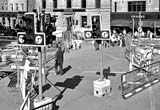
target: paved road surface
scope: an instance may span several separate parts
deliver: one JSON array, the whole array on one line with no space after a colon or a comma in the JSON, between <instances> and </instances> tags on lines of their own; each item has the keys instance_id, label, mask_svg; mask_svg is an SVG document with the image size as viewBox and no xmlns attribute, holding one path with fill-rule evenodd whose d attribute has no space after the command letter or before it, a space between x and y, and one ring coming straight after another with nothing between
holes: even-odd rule
<instances>
[{"instance_id":1,"label":"paved road surface","mask_svg":"<svg viewBox=\"0 0 160 110\"><path fill-rule=\"evenodd\" d=\"M120 75L122 74L117 72L123 72L128 71L128 63L124 56L124 49L119 47L112 47L103 49L103 64L104 68L110 67L112 73L114 71L116 76L111 76L107 77L111 80L112 91L111 94L100 98L93 96L93 82L101 77L95 73L100 72L99 61L99 52L94 50L93 45L89 44L83 44L81 49L69 52L70 53L65 53L65 60L64 67L66 71L64 75L60 76L61 75L55 75L53 69L48 73L50 73L47 78L60 89L63 90L63 97L56 101L56 105L57 110L151 110L150 108L151 102L155 105L155 110L159 110L160 106L159 104L160 98L160 92L159 94L160 87L159 83L152 87L153 93L152 101L149 89L147 89L128 99L124 100L121 96L121 91L117 88L120 84ZM0 85L1 89L0 94L4 94L0 96L0 106L5 110L11 110L15 109L20 105L22 100L20 97L20 93L15 91L12 93L11 88L7 88L8 79L6 78L0 81ZM47 97L51 97L52 98L60 92L57 89L47 84L45 87L45 91L43 95Z\"/></svg>"}]
</instances>

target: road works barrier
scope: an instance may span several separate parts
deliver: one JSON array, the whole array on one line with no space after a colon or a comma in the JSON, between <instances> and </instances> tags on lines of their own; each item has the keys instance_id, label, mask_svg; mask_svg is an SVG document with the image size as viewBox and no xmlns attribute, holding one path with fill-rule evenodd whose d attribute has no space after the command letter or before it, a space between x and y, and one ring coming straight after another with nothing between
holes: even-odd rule
<instances>
[{"instance_id":1,"label":"road works barrier","mask_svg":"<svg viewBox=\"0 0 160 110\"><path fill-rule=\"evenodd\" d=\"M140 68L136 69L132 71L127 72L121 75L121 80L122 92L122 96L125 100L126 99L136 94L153 85L159 82L160 82L160 61L153 63ZM145 69L148 68L148 70Z\"/></svg>"}]
</instances>

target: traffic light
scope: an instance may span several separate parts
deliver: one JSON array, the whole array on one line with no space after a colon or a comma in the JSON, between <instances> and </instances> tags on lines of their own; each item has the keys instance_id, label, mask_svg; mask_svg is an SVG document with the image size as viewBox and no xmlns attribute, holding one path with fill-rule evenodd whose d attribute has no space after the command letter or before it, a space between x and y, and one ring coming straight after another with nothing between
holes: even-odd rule
<instances>
[{"instance_id":1,"label":"traffic light","mask_svg":"<svg viewBox=\"0 0 160 110\"><path fill-rule=\"evenodd\" d=\"M25 13L23 17L22 16L22 20L23 20L25 25L24 29L26 33L27 34L31 34L29 35L33 34L32 35L36 32L35 27L36 29L35 25L36 27L36 14L34 13Z\"/></svg>"},{"instance_id":2,"label":"traffic light","mask_svg":"<svg viewBox=\"0 0 160 110\"><path fill-rule=\"evenodd\" d=\"M22 18L22 19L24 23L24 31L26 32L19 32L17 33L18 39L18 43L19 45L28 46L42 46L46 45L46 40L45 35L44 33L36 32L41 30L37 30L37 26L41 27L40 26L40 22L37 20L36 15L36 14L32 12L30 13L25 13L23 17Z\"/></svg>"},{"instance_id":3,"label":"traffic light","mask_svg":"<svg viewBox=\"0 0 160 110\"><path fill-rule=\"evenodd\" d=\"M50 13L45 13L44 16L44 23L46 24L50 24L51 22L51 17Z\"/></svg>"},{"instance_id":4,"label":"traffic light","mask_svg":"<svg viewBox=\"0 0 160 110\"><path fill-rule=\"evenodd\" d=\"M93 15L92 18L92 38L101 38L101 28L100 19L100 15Z\"/></svg>"},{"instance_id":5,"label":"traffic light","mask_svg":"<svg viewBox=\"0 0 160 110\"><path fill-rule=\"evenodd\" d=\"M55 23L57 20L56 16L52 16L50 21L51 21L52 24L53 22L55 26Z\"/></svg>"},{"instance_id":6,"label":"traffic light","mask_svg":"<svg viewBox=\"0 0 160 110\"><path fill-rule=\"evenodd\" d=\"M56 31L56 25L55 27L56 17L55 16L51 16L50 13L44 13L44 15L42 17L43 27L43 31L46 35L46 44L51 44L53 40L57 39L56 38L56 36L52 35L52 32Z\"/></svg>"},{"instance_id":7,"label":"traffic light","mask_svg":"<svg viewBox=\"0 0 160 110\"><path fill-rule=\"evenodd\" d=\"M73 18L69 17L67 18L66 19L67 24L66 22L67 25L67 31L71 31L72 29L72 19Z\"/></svg>"},{"instance_id":8,"label":"traffic light","mask_svg":"<svg viewBox=\"0 0 160 110\"><path fill-rule=\"evenodd\" d=\"M27 44L32 44L34 41L34 33L36 32L35 27L36 29L36 17L35 13L25 13L23 17L22 15L23 24L24 22L24 27L23 28L26 34L27 35L21 35L21 38L23 36L24 43Z\"/></svg>"}]
</instances>

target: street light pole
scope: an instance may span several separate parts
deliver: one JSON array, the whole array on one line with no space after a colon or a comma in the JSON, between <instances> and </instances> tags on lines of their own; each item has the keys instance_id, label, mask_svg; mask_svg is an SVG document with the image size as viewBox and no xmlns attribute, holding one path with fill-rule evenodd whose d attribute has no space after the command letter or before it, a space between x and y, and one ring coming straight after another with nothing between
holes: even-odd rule
<instances>
[{"instance_id":1,"label":"street light pole","mask_svg":"<svg viewBox=\"0 0 160 110\"><path fill-rule=\"evenodd\" d=\"M100 80L103 80L103 60L102 47L102 39L100 45L99 43L100 49L99 57L100 63Z\"/></svg>"}]
</instances>

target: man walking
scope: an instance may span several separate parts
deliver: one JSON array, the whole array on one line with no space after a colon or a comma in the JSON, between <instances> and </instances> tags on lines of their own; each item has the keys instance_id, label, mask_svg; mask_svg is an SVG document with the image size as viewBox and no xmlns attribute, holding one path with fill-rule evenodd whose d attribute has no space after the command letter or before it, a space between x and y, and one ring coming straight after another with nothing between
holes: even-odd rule
<instances>
[{"instance_id":1,"label":"man walking","mask_svg":"<svg viewBox=\"0 0 160 110\"><path fill-rule=\"evenodd\" d=\"M58 74L62 75L63 73L63 64L64 54L64 50L62 46L62 42L58 42L57 47L57 49L55 57L55 70L56 74Z\"/></svg>"}]
</instances>

